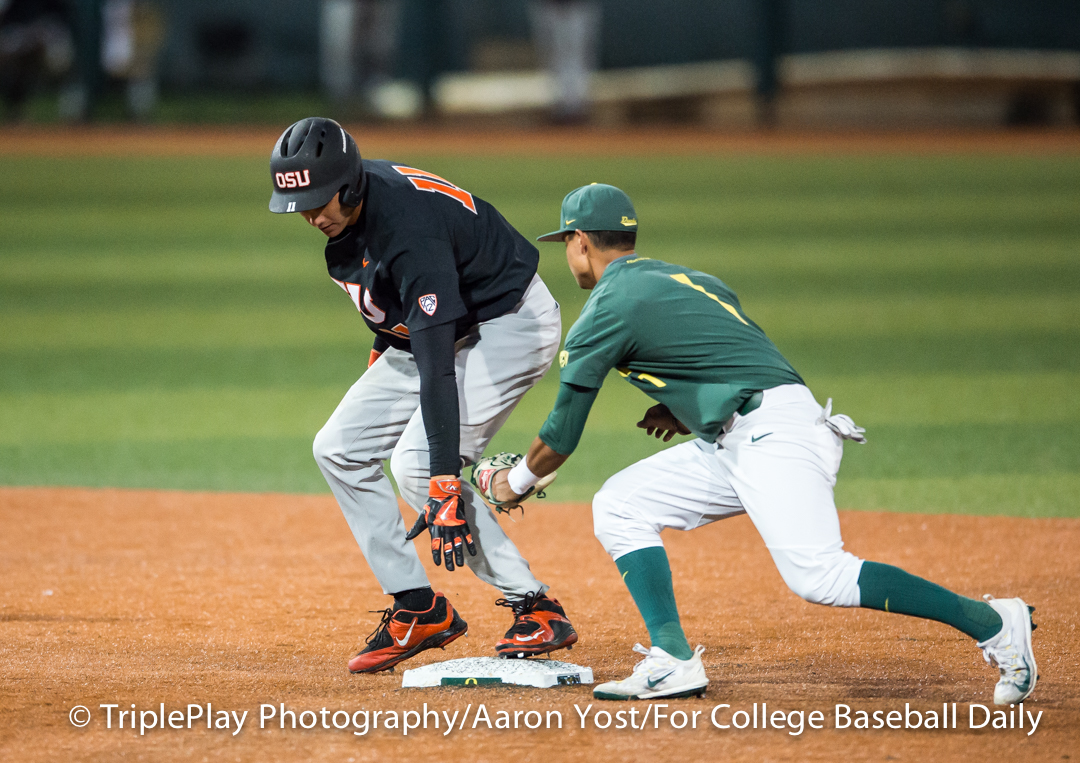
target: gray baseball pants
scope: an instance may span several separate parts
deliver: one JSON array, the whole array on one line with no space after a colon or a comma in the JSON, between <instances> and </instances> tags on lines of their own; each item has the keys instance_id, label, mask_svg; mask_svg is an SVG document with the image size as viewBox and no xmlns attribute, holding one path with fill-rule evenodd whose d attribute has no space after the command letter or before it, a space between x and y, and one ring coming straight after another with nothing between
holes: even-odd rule
<instances>
[{"instance_id":1,"label":"gray baseball pants","mask_svg":"<svg viewBox=\"0 0 1080 763\"><path fill-rule=\"evenodd\" d=\"M427 438L419 404L420 378L412 354L390 348L353 385L314 440L313 453L366 560L386 594L429 586L428 578L412 543L405 540L406 529L391 483L383 468L387 459L404 501L419 513L428 498L429 464ZM523 396L549 369L561 339L560 308L540 278L536 275L518 305L506 314L480 324L456 344L455 356L460 416L460 452L466 463L475 462ZM463 479L462 498L478 552L475 557L465 554L466 564L478 577L511 598L547 590L498 523L496 516Z\"/></svg>"}]
</instances>

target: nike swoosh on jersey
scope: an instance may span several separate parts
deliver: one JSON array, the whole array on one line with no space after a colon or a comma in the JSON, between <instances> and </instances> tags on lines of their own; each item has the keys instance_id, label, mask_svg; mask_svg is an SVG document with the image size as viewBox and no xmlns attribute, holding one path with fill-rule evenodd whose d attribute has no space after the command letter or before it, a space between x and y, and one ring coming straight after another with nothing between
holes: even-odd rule
<instances>
[{"instance_id":1,"label":"nike swoosh on jersey","mask_svg":"<svg viewBox=\"0 0 1080 763\"><path fill-rule=\"evenodd\" d=\"M401 647L405 646L408 641L415 626L419 618L414 619L408 631L403 639L398 639L394 637L395 642Z\"/></svg>"},{"instance_id":2,"label":"nike swoosh on jersey","mask_svg":"<svg viewBox=\"0 0 1080 763\"><path fill-rule=\"evenodd\" d=\"M538 631L532 635L526 636L516 635L515 640L524 642L529 641L535 640L543 635L543 631Z\"/></svg>"},{"instance_id":3,"label":"nike swoosh on jersey","mask_svg":"<svg viewBox=\"0 0 1080 763\"><path fill-rule=\"evenodd\" d=\"M565 221L564 225L568 225L577 220L575 219L577 218L573 218Z\"/></svg>"},{"instance_id":4,"label":"nike swoosh on jersey","mask_svg":"<svg viewBox=\"0 0 1080 763\"><path fill-rule=\"evenodd\" d=\"M752 443L755 443L761 439L762 439L772 434L773 434L773 432L769 432L760 436L754 437L751 438Z\"/></svg>"},{"instance_id":5,"label":"nike swoosh on jersey","mask_svg":"<svg viewBox=\"0 0 1080 763\"><path fill-rule=\"evenodd\" d=\"M366 258L364 258L363 261L362 266L366 268L369 263L369 260Z\"/></svg>"},{"instance_id":6,"label":"nike swoosh on jersey","mask_svg":"<svg viewBox=\"0 0 1080 763\"><path fill-rule=\"evenodd\" d=\"M660 677L655 679L648 679L647 684L650 689L654 688L660 683L675 672L675 670L672 670Z\"/></svg>"}]
</instances>

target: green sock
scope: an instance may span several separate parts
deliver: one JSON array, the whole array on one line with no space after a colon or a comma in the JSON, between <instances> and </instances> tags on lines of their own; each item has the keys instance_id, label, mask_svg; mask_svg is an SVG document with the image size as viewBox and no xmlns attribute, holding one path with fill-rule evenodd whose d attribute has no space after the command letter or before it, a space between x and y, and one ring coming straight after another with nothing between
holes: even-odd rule
<instances>
[{"instance_id":1,"label":"green sock","mask_svg":"<svg viewBox=\"0 0 1080 763\"><path fill-rule=\"evenodd\" d=\"M663 547L650 547L629 553L616 560L616 564L644 620L650 636L651 644L659 647L675 658L683 660L690 659L693 655L680 623L673 590L671 572L667 556Z\"/></svg>"},{"instance_id":2,"label":"green sock","mask_svg":"<svg viewBox=\"0 0 1080 763\"><path fill-rule=\"evenodd\" d=\"M910 574L894 566L867 561L863 563L858 582L862 607L903 614L938 621L952 626L979 641L985 641L998 633L1004 624L996 611L985 602L963 597L935 584Z\"/></svg>"}]
</instances>

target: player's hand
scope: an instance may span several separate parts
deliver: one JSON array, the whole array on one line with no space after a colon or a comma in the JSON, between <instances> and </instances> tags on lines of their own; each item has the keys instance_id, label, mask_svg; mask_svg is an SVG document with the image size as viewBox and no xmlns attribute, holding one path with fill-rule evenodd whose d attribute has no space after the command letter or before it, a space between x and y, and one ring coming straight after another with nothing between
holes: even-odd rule
<instances>
[{"instance_id":1,"label":"player's hand","mask_svg":"<svg viewBox=\"0 0 1080 763\"><path fill-rule=\"evenodd\" d=\"M664 442L670 441L674 435L679 434L683 435L690 434L690 430L677 420L665 404L657 404L646 411L642 420L635 425L646 430L647 435L653 435L658 439L662 438Z\"/></svg>"},{"instance_id":2,"label":"player's hand","mask_svg":"<svg viewBox=\"0 0 1080 763\"><path fill-rule=\"evenodd\" d=\"M520 503L522 496L516 493L510 488L508 478L510 468L497 470L492 476L489 490L493 500L501 504L512 505L516 505Z\"/></svg>"},{"instance_id":3,"label":"player's hand","mask_svg":"<svg viewBox=\"0 0 1080 763\"><path fill-rule=\"evenodd\" d=\"M557 473L553 469L520 494L515 492L510 486L509 477L511 470L522 462L523 455L507 452L500 453L480 459L473 467L470 479L477 492L488 505L497 512L509 513L512 509L521 507L522 501L534 495L544 497L546 488L556 479ZM556 455L560 465L566 457Z\"/></svg>"},{"instance_id":4,"label":"player's hand","mask_svg":"<svg viewBox=\"0 0 1080 763\"><path fill-rule=\"evenodd\" d=\"M452 474L430 478L429 497L424 509L406 536L406 540L413 540L427 527L431 536L431 549L435 564L440 565L445 559L445 568L450 571L465 564L463 547L467 547L472 557L477 553L470 529L464 515L464 507L461 501L460 479Z\"/></svg>"}]
</instances>

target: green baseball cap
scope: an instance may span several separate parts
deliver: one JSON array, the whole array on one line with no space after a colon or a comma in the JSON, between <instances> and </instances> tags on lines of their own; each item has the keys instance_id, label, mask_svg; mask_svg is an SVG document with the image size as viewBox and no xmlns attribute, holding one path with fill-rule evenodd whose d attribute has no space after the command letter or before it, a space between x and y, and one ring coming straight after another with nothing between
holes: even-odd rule
<instances>
[{"instance_id":1,"label":"green baseball cap","mask_svg":"<svg viewBox=\"0 0 1080 763\"><path fill-rule=\"evenodd\" d=\"M537 241L552 242L561 242L565 234L576 230L591 231L637 231L636 213L629 197L622 190L610 185L594 183L571 191L563 200L561 210L561 228L538 238Z\"/></svg>"}]
</instances>

